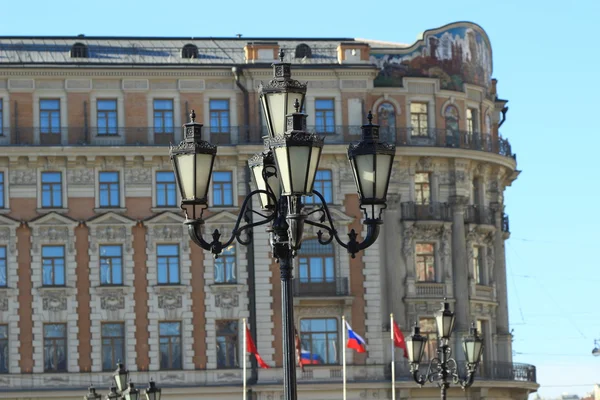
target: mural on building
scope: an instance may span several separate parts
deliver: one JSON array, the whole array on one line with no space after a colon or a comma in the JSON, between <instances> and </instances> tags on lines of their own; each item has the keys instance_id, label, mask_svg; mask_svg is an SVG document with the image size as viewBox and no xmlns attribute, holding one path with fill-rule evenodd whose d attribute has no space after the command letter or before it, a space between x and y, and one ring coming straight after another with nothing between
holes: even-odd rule
<instances>
[{"instance_id":1,"label":"mural on building","mask_svg":"<svg viewBox=\"0 0 600 400\"><path fill-rule=\"evenodd\" d=\"M464 91L463 83L467 83L489 87L492 73L492 55L489 40L485 32L476 25L468 23L451 25L433 30L426 31L421 39L407 49L387 51L378 54L379 49L374 49L371 55L371 62L381 69L374 83L378 87L394 87L403 86L402 81L403 77L432 77L440 79L442 89L458 91Z\"/></svg>"}]
</instances>

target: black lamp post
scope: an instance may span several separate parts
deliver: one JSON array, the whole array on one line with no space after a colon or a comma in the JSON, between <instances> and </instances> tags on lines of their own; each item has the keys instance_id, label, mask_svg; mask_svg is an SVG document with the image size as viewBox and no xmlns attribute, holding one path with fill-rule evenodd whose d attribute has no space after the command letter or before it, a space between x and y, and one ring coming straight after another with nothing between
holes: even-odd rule
<instances>
[{"instance_id":1,"label":"black lamp post","mask_svg":"<svg viewBox=\"0 0 600 400\"><path fill-rule=\"evenodd\" d=\"M113 375L114 382L115 386L111 386L104 400L140 400L140 391L135 387L134 383L129 380L129 372L122 363L118 363L117 368ZM154 381L151 379L149 383L149 387L144 391L145 400L160 400L161 394L161 389L157 388ZM88 393L84 396L84 400L100 400L102 396L97 393L93 385L90 385Z\"/></svg>"},{"instance_id":2,"label":"black lamp post","mask_svg":"<svg viewBox=\"0 0 600 400\"><path fill-rule=\"evenodd\" d=\"M181 195L189 234L192 241L216 257L235 240L244 245L249 245L251 241L241 234L257 226L268 224L269 240L273 255L279 263L281 276L284 388L285 400L297 400L296 386L292 278L292 260L301 245L304 225L308 224L319 228L318 241L325 246L334 240L346 249L351 256L373 244L378 237L382 211L385 207L387 192L395 150L395 145L379 142L379 126L372 124L372 115L369 111L368 124L362 126L362 141L348 147L348 157L355 178L361 206L365 214L364 224L368 227L366 237L359 242L357 233L352 229L347 243L339 237L328 208L322 194L312 189L325 138L306 132L306 114L301 112L307 85L291 79L291 64L283 62L284 54L280 51L280 61L273 64L274 78L259 90L261 102L266 117L269 135L264 138L265 150L249 159L249 166L258 189L251 192L246 196L230 238L222 243L218 229L214 231L210 242L202 238L203 212L208 206L206 198L217 148L201 138L202 125L196 122L193 110L190 122L184 125L185 139L177 146L170 148L170 155ZM253 196L258 196L263 211L251 211L263 219L257 222L245 222L248 206ZM303 203L303 197L313 195L320 199L321 205L308 212ZM311 219L308 215L320 215L319 219Z\"/></svg>"},{"instance_id":3,"label":"black lamp post","mask_svg":"<svg viewBox=\"0 0 600 400\"><path fill-rule=\"evenodd\" d=\"M451 357L452 353L449 343L455 321L455 314L450 310L448 302L444 302L441 310L437 312L435 317L437 328L438 344L437 357L431 359L425 374L419 373L419 368L426 346L427 338L420 335L420 328L416 324L413 333L406 341L409 362L413 379L421 386L428 382L436 382L441 390L441 399L446 400L446 393L451 382L458 384L464 389L472 385L474 381L475 375L483 350L483 341L479 336L474 323L470 329L470 334L463 339L463 346L466 362L467 376L462 379L459 375L457 361Z\"/></svg>"}]
</instances>

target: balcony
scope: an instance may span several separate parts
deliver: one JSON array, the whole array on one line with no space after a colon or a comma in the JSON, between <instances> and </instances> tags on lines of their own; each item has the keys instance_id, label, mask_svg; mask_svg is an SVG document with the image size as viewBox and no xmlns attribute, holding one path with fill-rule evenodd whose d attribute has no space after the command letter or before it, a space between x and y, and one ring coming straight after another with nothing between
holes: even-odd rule
<instances>
[{"instance_id":1,"label":"balcony","mask_svg":"<svg viewBox=\"0 0 600 400\"><path fill-rule=\"evenodd\" d=\"M509 218L507 214L503 213L502 218L502 223L501 228L503 232L505 232L509 233L510 232L509 227Z\"/></svg>"},{"instance_id":2,"label":"balcony","mask_svg":"<svg viewBox=\"0 0 600 400\"><path fill-rule=\"evenodd\" d=\"M401 205L401 219L407 221L427 220L440 221L452 221L452 215L450 207L447 203L436 202L432 202L428 204L418 204L414 202L403 202Z\"/></svg>"},{"instance_id":3,"label":"balcony","mask_svg":"<svg viewBox=\"0 0 600 400\"><path fill-rule=\"evenodd\" d=\"M471 205L466 208L464 219L465 223L474 224L478 224L495 225L495 213L491 208L482 206L475 205Z\"/></svg>"},{"instance_id":4,"label":"balcony","mask_svg":"<svg viewBox=\"0 0 600 400\"><path fill-rule=\"evenodd\" d=\"M310 281L301 279L294 279L294 284L293 288L294 296L301 297L324 297L347 296L349 295L349 291L348 278L344 277L345 278L335 278L325 281Z\"/></svg>"},{"instance_id":5,"label":"balcony","mask_svg":"<svg viewBox=\"0 0 600 400\"><path fill-rule=\"evenodd\" d=\"M0 136L0 146L25 145L52 146L80 146L84 145L101 146L162 146L174 141L175 136L181 135L180 127L175 127L173 132L159 133L152 127L118 127L110 129L95 127L65 127L44 133L40 127L15 127L4 130ZM496 138L486 134L461 132L449 132L444 129L427 129L418 131L412 128L398 128L380 127L380 139L394 144L399 147L429 147L452 148L482 151L513 158L510 145L506 139ZM214 128L205 125L203 133L205 139L220 145L261 145L263 137L267 134L266 127L258 126L234 126ZM307 126L308 131L323 134L326 144L346 144L361 139L361 126L336 125L327 127L321 126Z\"/></svg>"}]
</instances>

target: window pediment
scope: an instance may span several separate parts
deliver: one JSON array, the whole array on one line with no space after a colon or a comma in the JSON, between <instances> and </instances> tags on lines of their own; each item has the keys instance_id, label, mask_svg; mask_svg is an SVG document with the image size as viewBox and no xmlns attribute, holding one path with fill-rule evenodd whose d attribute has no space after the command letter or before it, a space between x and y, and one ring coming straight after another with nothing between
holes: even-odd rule
<instances>
[{"instance_id":1,"label":"window pediment","mask_svg":"<svg viewBox=\"0 0 600 400\"><path fill-rule=\"evenodd\" d=\"M172 212L164 212L146 220L145 224L147 227L147 245L149 249L154 249L156 242L170 241L174 242L181 243L183 251L187 251L189 248L189 240L184 236L186 234L183 223L185 219L182 217Z\"/></svg>"},{"instance_id":2,"label":"window pediment","mask_svg":"<svg viewBox=\"0 0 600 400\"><path fill-rule=\"evenodd\" d=\"M16 251L16 229L20 226L20 222L14 220L6 216L0 215L0 243L6 243L8 246L8 251L13 255Z\"/></svg>"},{"instance_id":3,"label":"window pediment","mask_svg":"<svg viewBox=\"0 0 600 400\"><path fill-rule=\"evenodd\" d=\"M132 234L131 229L135 224L136 222L131 219L113 212L108 212L89 220L87 224L90 230L90 249L93 251L97 251L98 247L98 242L107 243L123 243L127 252L131 251Z\"/></svg>"},{"instance_id":4,"label":"window pediment","mask_svg":"<svg viewBox=\"0 0 600 400\"><path fill-rule=\"evenodd\" d=\"M67 245L69 253L74 253L74 229L79 223L72 219L55 212L51 212L37 218L29 223L32 230L32 252L38 253L41 245L46 244L58 244Z\"/></svg>"}]
</instances>

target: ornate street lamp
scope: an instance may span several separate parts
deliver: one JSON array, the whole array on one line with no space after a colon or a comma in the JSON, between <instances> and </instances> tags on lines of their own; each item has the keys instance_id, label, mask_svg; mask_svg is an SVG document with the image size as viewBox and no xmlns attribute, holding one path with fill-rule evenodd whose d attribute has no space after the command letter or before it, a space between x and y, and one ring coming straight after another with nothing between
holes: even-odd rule
<instances>
[{"instance_id":1,"label":"ornate street lamp","mask_svg":"<svg viewBox=\"0 0 600 400\"><path fill-rule=\"evenodd\" d=\"M100 400L102 396L100 394L96 393L96 390L94 386L92 385L90 385L88 389L89 390L87 395L84 396L84 400Z\"/></svg>"},{"instance_id":2,"label":"ornate street lamp","mask_svg":"<svg viewBox=\"0 0 600 400\"><path fill-rule=\"evenodd\" d=\"M249 159L249 166L257 188L246 196L229 239L221 242L219 230L212 232L212 241L206 241L202 235L203 218L202 213L207 206L206 195L210 182L216 147L200 140L200 128L195 128L193 138L188 135L190 127L202 126L194 121L195 115L192 110L191 123L184 125L187 137L178 147L171 147L170 153L182 198L182 208L188 206L201 209L190 218L186 209L186 222L190 238L194 243L218 257L221 252L236 240L243 245L250 245L250 240L243 233L257 226L269 224L267 229L272 253L280 264L282 307L284 389L285 400L296 400L295 356L292 281L292 260L301 245L305 223L317 227L319 244L327 245L334 240L348 251L351 256L373 244L379 235L382 209L386 208L386 196L396 146L379 142L379 126L372 124L370 111L368 124L362 126L362 141L349 146L348 157L356 182L361 207L365 213L366 237L360 242L356 232L351 229L347 243L340 238L323 195L313 188L325 138L306 131L306 114L301 112L307 85L292 79L290 64L283 62L284 54L280 51L280 61L273 64L274 79L258 90L269 130L269 136L265 137L265 151ZM257 195L263 212L252 210L261 220L253 222L247 218L248 204ZM303 196L317 196L322 204L308 211L303 202ZM182 156L191 157L188 161L182 162ZM317 219L308 218L317 214ZM198 156L205 157L199 162Z\"/></svg>"},{"instance_id":3,"label":"ornate street lamp","mask_svg":"<svg viewBox=\"0 0 600 400\"><path fill-rule=\"evenodd\" d=\"M117 368L113 375L114 380L116 385L116 389L120 392L124 392L127 388L129 372L124 366L122 363L118 363Z\"/></svg>"},{"instance_id":4,"label":"ornate street lamp","mask_svg":"<svg viewBox=\"0 0 600 400\"><path fill-rule=\"evenodd\" d=\"M124 391L122 395L123 400L138 400L139 396L139 390L135 388L135 387L134 383L130 381L127 390Z\"/></svg>"},{"instance_id":5,"label":"ornate street lamp","mask_svg":"<svg viewBox=\"0 0 600 400\"><path fill-rule=\"evenodd\" d=\"M117 391L117 389L115 386L113 386L109 388L109 393L106 395L105 400L118 400L122 397L121 396Z\"/></svg>"},{"instance_id":6,"label":"ornate street lamp","mask_svg":"<svg viewBox=\"0 0 600 400\"><path fill-rule=\"evenodd\" d=\"M436 315L436 320L438 339L437 357L431 359L425 374L419 373L419 368L426 346L427 338L420 335L420 330L418 326L414 327L413 334L406 339L408 360L409 360L412 376L415 382L421 386L428 382L436 382L441 390L441 399L445 400L447 390L451 382L458 384L464 389L472 385L483 351L483 341L479 336L474 323L470 329L470 334L463 339L463 349L465 354L467 375L463 378L459 377L458 365L455 359L451 357L452 353L449 342L454 325L455 315L449 308L449 303L443 302L443 308Z\"/></svg>"},{"instance_id":7,"label":"ornate street lamp","mask_svg":"<svg viewBox=\"0 0 600 400\"><path fill-rule=\"evenodd\" d=\"M155 382L151 379L149 383L149 386L145 391L146 400L160 400L161 396L161 389L157 388Z\"/></svg>"},{"instance_id":8,"label":"ornate street lamp","mask_svg":"<svg viewBox=\"0 0 600 400\"><path fill-rule=\"evenodd\" d=\"M136 389L134 383L129 380L129 372L122 363L118 363L117 368L113 375L113 378L116 386L111 386L104 400L140 400L140 391ZM149 387L144 391L145 400L160 400L161 394L161 389L157 388L155 382L151 379L149 383ZM100 400L102 396L97 393L93 385L90 385L88 394L84 396L84 400Z\"/></svg>"}]
</instances>

